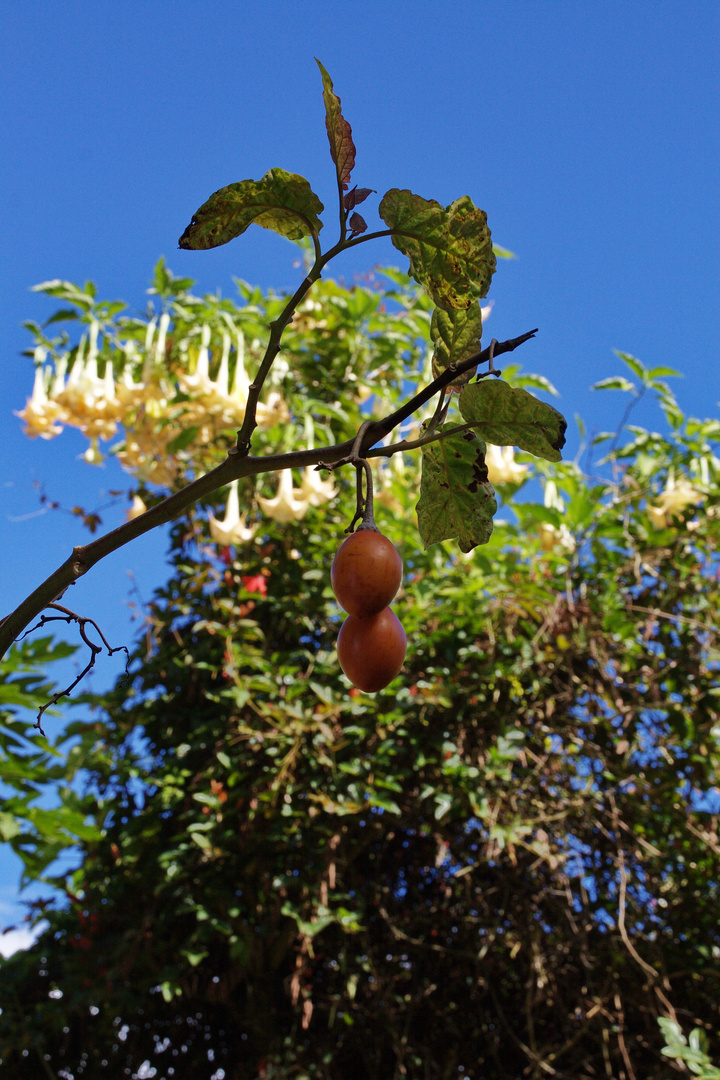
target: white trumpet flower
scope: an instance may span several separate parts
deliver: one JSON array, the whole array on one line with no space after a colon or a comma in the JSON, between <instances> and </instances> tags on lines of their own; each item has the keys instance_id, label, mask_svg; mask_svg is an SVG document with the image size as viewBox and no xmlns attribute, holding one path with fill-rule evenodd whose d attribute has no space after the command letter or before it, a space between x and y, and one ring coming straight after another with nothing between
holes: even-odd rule
<instances>
[{"instance_id":1,"label":"white trumpet flower","mask_svg":"<svg viewBox=\"0 0 720 1080\"><path fill-rule=\"evenodd\" d=\"M96 465L102 465L105 459L105 457L100 450L97 438L92 438L89 447L83 454L78 456L78 460L82 460L89 464Z\"/></svg>"},{"instance_id":2,"label":"white trumpet flower","mask_svg":"<svg viewBox=\"0 0 720 1080\"><path fill-rule=\"evenodd\" d=\"M334 498L338 492L333 483L332 474L324 481L319 474L313 467L304 468L302 483L299 490L301 498L305 499L311 506L318 507Z\"/></svg>"},{"instance_id":3,"label":"white trumpet flower","mask_svg":"<svg viewBox=\"0 0 720 1080\"><path fill-rule=\"evenodd\" d=\"M165 359L166 337L170 322L170 315L166 311L160 318L158 326L158 334L154 351L156 364L160 365L163 364Z\"/></svg>"},{"instance_id":4,"label":"white trumpet flower","mask_svg":"<svg viewBox=\"0 0 720 1080\"><path fill-rule=\"evenodd\" d=\"M58 435L62 430L65 417L62 408L54 401L48 399L45 383L45 370L43 366L43 362L47 354L45 349L38 347L35 351L36 366L33 390L31 397L27 400L25 410L14 413L25 422L25 434L33 438L39 436L44 439L49 439Z\"/></svg>"},{"instance_id":5,"label":"white trumpet flower","mask_svg":"<svg viewBox=\"0 0 720 1080\"><path fill-rule=\"evenodd\" d=\"M247 374L244 363L244 338L241 332L238 331L236 341L236 363L231 394L232 399L244 409L246 404L250 385L250 380Z\"/></svg>"},{"instance_id":6,"label":"white trumpet flower","mask_svg":"<svg viewBox=\"0 0 720 1080\"><path fill-rule=\"evenodd\" d=\"M576 547L576 542L574 537L566 525L562 523L559 527L547 522L543 522L540 526L540 534L541 546L544 551L548 552L558 548L563 549L569 553L573 553Z\"/></svg>"},{"instance_id":7,"label":"white trumpet flower","mask_svg":"<svg viewBox=\"0 0 720 1080\"><path fill-rule=\"evenodd\" d=\"M126 520L133 520L146 512L147 507L143 500L139 495L135 494L133 500L131 507L126 512Z\"/></svg>"},{"instance_id":8,"label":"white trumpet flower","mask_svg":"<svg viewBox=\"0 0 720 1080\"><path fill-rule=\"evenodd\" d=\"M308 500L302 497L300 491L293 488L292 477L292 471L288 469L280 471L278 483L278 491L275 498L269 499L258 496L256 501L265 515L279 522L288 522L292 520L301 520L305 515L310 504Z\"/></svg>"},{"instance_id":9,"label":"white trumpet flower","mask_svg":"<svg viewBox=\"0 0 720 1080\"><path fill-rule=\"evenodd\" d=\"M258 526L247 527L246 516L239 513L238 481L236 479L230 486L224 519L220 522L209 512L209 520L211 538L217 543L223 546L245 543L251 540L255 534Z\"/></svg>"},{"instance_id":10,"label":"white trumpet flower","mask_svg":"<svg viewBox=\"0 0 720 1080\"><path fill-rule=\"evenodd\" d=\"M214 391L214 385L209 378L209 347L211 332L210 326L206 324L202 327L201 340L201 345L194 374L180 374L179 380L184 390L189 393L203 395L212 395Z\"/></svg>"},{"instance_id":11,"label":"white trumpet flower","mask_svg":"<svg viewBox=\"0 0 720 1080\"><path fill-rule=\"evenodd\" d=\"M491 483L505 483L509 482L516 483L522 481L529 470L527 466L515 462L513 446L498 447L492 444L488 444L485 457L485 463L488 470L488 478Z\"/></svg>"},{"instance_id":12,"label":"white trumpet flower","mask_svg":"<svg viewBox=\"0 0 720 1080\"><path fill-rule=\"evenodd\" d=\"M654 527L660 529L666 528L673 516L688 507L698 505L706 500L706 496L694 487L685 476L681 476L679 480L675 479L674 474L670 472L665 488L658 498L656 504L648 506L648 514Z\"/></svg>"}]
</instances>

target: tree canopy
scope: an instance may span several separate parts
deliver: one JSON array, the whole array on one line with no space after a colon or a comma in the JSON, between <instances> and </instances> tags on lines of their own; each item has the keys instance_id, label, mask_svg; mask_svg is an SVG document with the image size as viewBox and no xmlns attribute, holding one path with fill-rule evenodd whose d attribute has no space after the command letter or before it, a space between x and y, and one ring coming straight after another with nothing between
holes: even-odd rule
<instances>
[{"instance_id":1,"label":"tree canopy","mask_svg":"<svg viewBox=\"0 0 720 1080\"><path fill-rule=\"evenodd\" d=\"M566 420L545 399L556 392L545 378L496 361L534 333L480 350L485 297L496 262L484 213L463 196L446 207L401 188L385 193L378 210L413 277L388 268L350 286L321 275L333 254L372 237L356 209L372 190L348 187L356 150L328 73L320 66L340 207L340 240L325 252L319 243L322 206L306 180L280 168L216 191L194 215L179 244L203 249L232 240L255 222L299 243L307 275L293 296L275 295L238 280L238 300L193 294L192 282L157 264L149 310L141 316L97 298L95 286L56 280L37 287L64 304L34 335L35 387L22 416L29 434L52 439L69 423L87 434L89 463L114 454L131 478L127 524L79 549L0 625L0 639L75 617L86 645L87 620L58 605L58 593L112 549L170 519L170 578L155 594L121 680L102 700L84 696L93 716L46 733L18 710L56 700L43 668L70 647L32 636L14 643L3 662L0 777L7 791L0 832L24 861L26 879L52 884L55 894L32 904L30 920L46 923L35 946L0 965L0 1060L11 1076L315 1080L456 1077L664 1078L685 1067L711 1077L718 994L717 858L718 682L718 421L686 417L666 380L678 373L619 353L622 371L596 387L629 395L616 432L586 435L577 461L562 462ZM330 587L330 563L348 528L368 511L372 489L377 523L402 555L405 578L394 604L408 635L402 675L372 697L352 686L339 668L336 640L343 619ZM656 397L664 430L656 433L629 423L642 394ZM76 869L57 871L57 856L75 852ZM41 805L48 783L56 788L57 809Z\"/></svg>"},{"instance_id":2,"label":"tree canopy","mask_svg":"<svg viewBox=\"0 0 720 1080\"><path fill-rule=\"evenodd\" d=\"M50 924L33 948L3 963L2 1063L17 1077L37 1076L42 1061L58 1076L256 1077L665 1076L672 1072L657 1025L658 1016L713 1033L718 986L716 780L718 762L716 457L717 422L685 418L663 378L625 355L625 373L605 387L657 394L668 424L663 435L632 426L628 441L596 435L589 445L606 463L551 463L491 447L485 457L502 507L488 543L465 554L446 541L423 549L412 516L421 481L413 453L373 458L377 521L404 557L405 581L396 605L410 640L403 676L375 697L348 688L333 650L341 616L329 586L329 566L355 504L353 479L339 471L317 507L294 478L284 503L273 482L240 481L234 511L232 490L190 509L172 528L170 580L154 597L126 679L96 707L96 720L68 725L54 747L19 717L5 721L4 780L17 790L5 809L6 837L26 861L28 876L41 879L64 843L78 851L78 870L50 879L68 901L34 908ZM278 387L290 415L259 437L293 443L308 420L334 440L352 435L364 415L391 409L432 358L431 304L395 271L349 288L327 279L300 310L285 347L288 375ZM250 328L284 301L242 284L240 303L193 297L186 281L164 298L199 330L230 312L254 348ZM161 448L154 459L187 474L202 470L215 445L195 437L173 456ZM63 784L57 814L33 809L44 778ZM222 335L210 332L210 373L223 364ZM544 380L505 369L507 385L541 387ZM147 480L136 490L148 504L160 496ZM6 661L20 669L27 642Z\"/></svg>"}]
</instances>

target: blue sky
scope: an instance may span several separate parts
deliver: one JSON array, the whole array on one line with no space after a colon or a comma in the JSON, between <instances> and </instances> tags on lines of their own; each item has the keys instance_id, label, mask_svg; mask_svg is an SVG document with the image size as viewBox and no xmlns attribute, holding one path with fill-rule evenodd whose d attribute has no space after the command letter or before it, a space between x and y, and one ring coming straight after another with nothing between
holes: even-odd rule
<instances>
[{"instance_id":1,"label":"blue sky","mask_svg":"<svg viewBox=\"0 0 720 1080\"><path fill-rule=\"evenodd\" d=\"M71 431L50 442L26 440L11 410L22 408L33 378L22 319L45 320L54 308L29 287L49 278L97 281L100 295L142 309L153 265L162 253L173 271L196 278L199 290L234 294L233 275L276 290L296 287L295 252L285 241L260 228L214 252L179 252L176 241L199 205L217 188L279 166L306 176L326 206L326 231L335 229L334 174L328 151L316 55L333 77L359 150L353 181L379 191L402 186L446 204L465 193L487 212L494 239L519 257L499 265L490 295L495 303L489 330L501 340L538 325L538 339L521 350L523 366L548 376L563 393L559 405L570 419L578 412L591 430L615 427L624 403L614 394L591 394L590 384L619 370L613 348L687 373L675 388L686 412L717 416L719 392L716 336L720 271L717 191L720 7L714 0L648 2L565 0L329 3L221 3L217 0L6 1L0 5L0 66L3 222L0 304L0 544L5 555L0 609L9 610L86 537L72 516L41 512L37 484L65 504L94 508L125 482L119 467L93 468L77 460L86 440ZM145 598L165 576L165 536L156 532L113 555L75 587L74 606L98 618L113 645L133 636L128 601L129 573ZM348 280L376 264L407 265L387 240L342 256L334 272ZM12 856L0 854L0 926L10 921L19 869ZM92 682L96 690L109 684L120 664L106 660ZM658 414L643 402L636 422L658 425ZM362 212L375 228L377 200L367 201ZM109 528L121 521L118 508L104 518ZM574 454L579 440L572 429L567 450Z\"/></svg>"}]
</instances>

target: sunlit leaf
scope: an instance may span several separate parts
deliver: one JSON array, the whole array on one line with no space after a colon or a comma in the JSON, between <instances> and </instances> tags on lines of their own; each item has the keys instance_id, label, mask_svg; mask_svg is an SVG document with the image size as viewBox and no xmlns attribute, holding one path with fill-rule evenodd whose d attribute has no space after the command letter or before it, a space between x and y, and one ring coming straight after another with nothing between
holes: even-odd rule
<instances>
[{"instance_id":1,"label":"sunlit leaf","mask_svg":"<svg viewBox=\"0 0 720 1080\"><path fill-rule=\"evenodd\" d=\"M616 350L615 349L615 354L626 363L626 365L644 382L648 375L647 370L641 361L629 354Z\"/></svg>"},{"instance_id":2,"label":"sunlit leaf","mask_svg":"<svg viewBox=\"0 0 720 1080\"><path fill-rule=\"evenodd\" d=\"M198 209L179 241L180 248L192 250L206 250L226 243L240 235L253 223L274 231L292 240L319 233L322 223L317 215L322 212L323 206L305 178L278 168L270 169L259 181L247 180L232 184L217 191Z\"/></svg>"},{"instance_id":3,"label":"sunlit leaf","mask_svg":"<svg viewBox=\"0 0 720 1080\"><path fill-rule=\"evenodd\" d=\"M596 390L601 390L608 389L634 392L636 388L634 384L622 376L613 376L602 380L592 385L591 389Z\"/></svg>"},{"instance_id":4,"label":"sunlit leaf","mask_svg":"<svg viewBox=\"0 0 720 1080\"><path fill-rule=\"evenodd\" d=\"M50 295L72 303L85 310L91 309L94 298L92 292L82 290L76 285L70 282L59 279L52 279L31 287L31 291L43 292Z\"/></svg>"},{"instance_id":5,"label":"sunlit leaf","mask_svg":"<svg viewBox=\"0 0 720 1080\"><path fill-rule=\"evenodd\" d=\"M501 446L512 445L552 462L561 460L561 450L565 442L566 421L560 412L521 388L513 388L500 380L486 380L469 384L461 392L459 400L460 411L466 421L477 425L478 434L488 442Z\"/></svg>"},{"instance_id":6,"label":"sunlit leaf","mask_svg":"<svg viewBox=\"0 0 720 1080\"><path fill-rule=\"evenodd\" d=\"M379 214L392 231L392 243L410 259L410 273L423 287L436 305L445 309L470 307L473 302L487 294L496 262L485 212L474 206L469 197L463 196L445 208L433 200L427 200L407 190L390 189L380 203Z\"/></svg>"},{"instance_id":7,"label":"sunlit leaf","mask_svg":"<svg viewBox=\"0 0 720 1080\"><path fill-rule=\"evenodd\" d=\"M432 373L435 378L445 371L450 364L456 364L479 351L482 332L482 320L479 302L475 301L469 308L445 310L441 308L435 308L431 319L430 334L434 347L432 362ZM465 385L475 373L476 368L468 371L454 379L450 386L456 388Z\"/></svg>"},{"instance_id":8,"label":"sunlit leaf","mask_svg":"<svg viewBox=\"0 0 720 1080\"><path fill-rule=\"evenodd\" d=\"M462 551L468 552L477 545L486 543L492 532L492 519L497 507L493 488L487 479L487 471L484 461L485 444L470 431L441 440L423 447L421 494L417 504L418 528L425 548L446 539L457 540Z\"/></svg>"},{"instance_id":9,"label":"sunlit leaf","mask_svg":"<svg viewBox=\"0 0 720 1080\"><path fill-rule=\"evenodd\" d=\"M326 126L330 147L332 159L336 166L339 185L343 190L347 189L351 173L355 163L355 148L352 138L351 126L343 116L341 110L341 102L338 96L334 93L332 80L324 67L316 57L316 62L321 72L323 84L323 96L326 113Z\"/></svg>"}]
</instances>

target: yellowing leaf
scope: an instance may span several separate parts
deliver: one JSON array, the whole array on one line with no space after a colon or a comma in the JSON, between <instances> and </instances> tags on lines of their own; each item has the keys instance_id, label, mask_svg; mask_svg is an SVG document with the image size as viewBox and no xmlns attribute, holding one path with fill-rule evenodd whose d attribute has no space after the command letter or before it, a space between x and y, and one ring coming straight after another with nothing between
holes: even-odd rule
<instances>
[{"instance_id":1,"label":"yellowing leaf","mask_svg":"<svg viewBox=\"0 0 720 1080\"><path fill-rule=\"evenodd\" d=\"M418 528L425 548L446 539L457 539L461 550L467 552L477 545L487 543L492 533L492 519L497 509L494 491L488 480L484 460L485 444L471 431L423 446L421 493L417 504Z\"/></svg>"},{"instance_id":2,"label":"yellowing leaf","mask_svg":"<svg viewBox=\"0 0 720 1080\"><path fill-rule=\"evenodd\" d=\"M469 383L460 393L459 406L464 419L477 426L478 434L487 441L499 446L515 446L539 457L552 461L561 461L561 450L565 442L566 421L559 411L520 388L513 388L501 380Z\"/></svg>"},{"instance_id":3,"label":"yellowing leaf","mask_svg":"<svg viewBox=\"0 0 720 1080\"><path fill-rule=\"evenodd\" d=\"M474 301L486 295L496 263L485 213L474 206L469 197L463 196L445 208L433 200L427 200L407 190L392 189L384 195L379 208L380 215L392 231L392 244L410 258L410 273L424 288L437 306L446 309L470 307Z\"/></svg>"},{"instance_id":4,"label":"yellowing leaf","mask_svg":"<svg viewBox=\"0 0 720 1080\"><path fill-rule=\"evenodd\" d=\"M430 329L431 339L434 345L432 364L433 377L437 378L451 364L460 362L479 350L482 332L482 318L479 302L475 301L468 309L452 309L448 311L436 307L433 312ZM462 374L449 385L453 387L460 387L466 384L474 374L473 369Z\"/></svg>"},{"instance_id":5,"label":"yellowing leaf","mask_svg":"<svg viewBox=\"0 0 720 1080\"><path fill-rule=\"evenodd\" d=\"M245 180L219 189L200 207L179 240L180 249L206 250L226 243L243 233L253 223L274 231L292 240L318 233L323 225L317 215L322 212L323 206L305 178L278 168L269 170L260 180Z\"/></svg>"}]
</instances>

